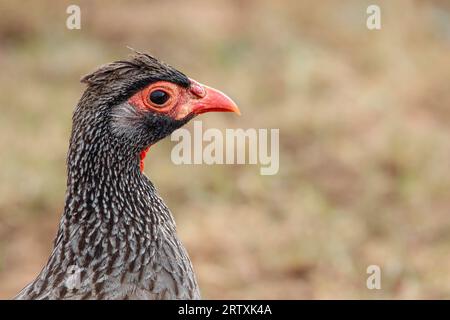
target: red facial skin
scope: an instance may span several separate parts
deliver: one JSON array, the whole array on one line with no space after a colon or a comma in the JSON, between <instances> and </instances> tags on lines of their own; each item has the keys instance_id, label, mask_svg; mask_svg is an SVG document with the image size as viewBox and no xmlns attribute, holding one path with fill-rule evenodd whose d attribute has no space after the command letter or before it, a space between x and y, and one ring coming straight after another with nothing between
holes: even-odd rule
<instances>
[{"instance_id":1,"label":"red facial skin","mask_svg":"<svg viewBox=\"0 0 450 320\"><path fill-rule=\"evenodd\" d=\"M176 120L180 120L192 114L197 115L208 112L233 112L240 115L240 111L235 103L223 93L217 90L201 84L190 78L191 84L189 88L185 88L173 83L165 81L159 81L151 84L132 96L128 101L133 106L142 110L148 110L165 114L170 117ZM164 91L169 95L169 99L162 105L158 105L149 100L149 95L156 90L160 90ZM141 152L140 159L141 159L140 166L142 172L144 168L144 159L149 147Z\"/></svg>"}]
</instances>

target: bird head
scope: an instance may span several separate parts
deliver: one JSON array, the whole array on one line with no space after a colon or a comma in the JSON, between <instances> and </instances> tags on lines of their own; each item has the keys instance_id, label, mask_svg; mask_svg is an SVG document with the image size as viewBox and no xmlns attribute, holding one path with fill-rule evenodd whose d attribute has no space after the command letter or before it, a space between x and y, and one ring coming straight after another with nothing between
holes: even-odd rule
<instances>
[{"instance_id":1,"label":"bird head","mask_svg":"<svg viewBox=\"0 0 450 320\"><path fill-rule=\"evenodd\" d=\"M87 84L87 88L74 112L71 144L80 139L85 143L91 140L102 140L114 145L114 149L120 152L137 153L141 159L141 171L143 158L150 146L182 126L198 115L208 112L232 112L240 114L239 110L235 103L223 93L189 78L179 71L147 54L136 52L129 60L117 61L103 66L94 72L84 77L81 81Z\"/></svg>"}]
</instances>

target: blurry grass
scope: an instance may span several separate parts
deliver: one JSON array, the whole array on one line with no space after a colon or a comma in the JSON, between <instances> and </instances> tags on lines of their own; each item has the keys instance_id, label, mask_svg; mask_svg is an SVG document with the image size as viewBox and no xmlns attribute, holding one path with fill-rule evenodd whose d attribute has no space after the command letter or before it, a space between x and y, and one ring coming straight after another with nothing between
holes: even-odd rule
<instances>
[{"instance_id":1,"label":"blurry grass","mask_svg":"<svg viewBox=\"0 0 450 320\"><path fill-rule=\"evenodd\" d=\"M71 122L71 113L83 89L78 80L98 65L128 55L126 45L152 53L179 68L193 78L225 91L237 101L243 113L240 118L219 114L202 116L204 128L280 128L280 170L277 176L260 176L257 166L175 166L169 160L172 143L166 139L152 149L147 160L146 171L176 216L179 232L190 252L205 298L450 298L450 196L450 165L449 122L450 116L449 65L450 31L449 7L438 1L381 1L383 30L370 33L365 27L366 1L284 2L279 4L270 1L112 2L82 1L82 31L69 31L65 27L67 1L58 2L42 1L22 4L12 1L0 1L0 112L0 298L10 298L37 274L49 254L64 200L65 184L65 161ZM366 289L366 267L375 263L383 269L382 290L375 292Z\"/></svg>"}]
</instances>

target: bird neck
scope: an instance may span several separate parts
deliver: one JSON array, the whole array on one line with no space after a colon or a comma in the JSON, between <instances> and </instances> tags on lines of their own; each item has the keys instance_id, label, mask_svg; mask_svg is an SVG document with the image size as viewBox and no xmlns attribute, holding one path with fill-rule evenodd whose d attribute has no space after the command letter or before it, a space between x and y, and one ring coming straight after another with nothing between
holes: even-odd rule
<instances>
[{"instance_id":1,"label":"bird neck","mask_svg":"<svg viewBox=\"0 0 450 320\"><path fill-rule=\"evenodd\" d=\"M84 229L90 229L92 233L94 229L105 228L102 237L117 237L120 228L124 227L135 236L142 236L156 238L155 230L162 227L175 234L175 224L171 213L157 194L156 190L151 182L140 170L140 149L126 148L107 139L101 139L95 144L83 144L81 140L71 144L68 156L68 173L66 197L62 227L66 224ZM64 235L70 233L59 231Z\"/></svg>"}]
</instances>

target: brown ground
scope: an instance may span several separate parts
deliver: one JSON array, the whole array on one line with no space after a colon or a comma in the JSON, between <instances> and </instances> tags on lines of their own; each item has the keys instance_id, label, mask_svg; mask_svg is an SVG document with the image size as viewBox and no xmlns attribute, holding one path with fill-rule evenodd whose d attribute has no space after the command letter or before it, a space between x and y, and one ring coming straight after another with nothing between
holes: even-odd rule
<instances>
[{"instance_id":1,"label":"brown ground","mask_svg":"<svg viewBox=\"0 0 450 320\"><path fill-rule=\"evenodd\" d=\"M260 176L258 166L174 166L170 160L171 142L167 140L154 147L147 158L146 171L176 216L179 232L191 255L205 298L450 298L450 54L450 7L439 1L375 1L382 7L382 31L369 31L365 26L365 10L372 1L288 1L278 4L274 1L156 1L81 1L82 30L72 31L65 29L66 7L73 2L57 1L0 1L0 298L10 298L38 273L49 254L63 204L65 185L65 160L73 108L83 89L77 80L98 65L128 55L126 45L152 53L179 68L192 77L226 92L238 102L244 115L240 118L222 114L203 115L203 126L221 128L280 128L280 172L274 176ZM366 289L366 267L372 264L380 265L382 272L382 290Z\"/></svg>"}]
</instances>

